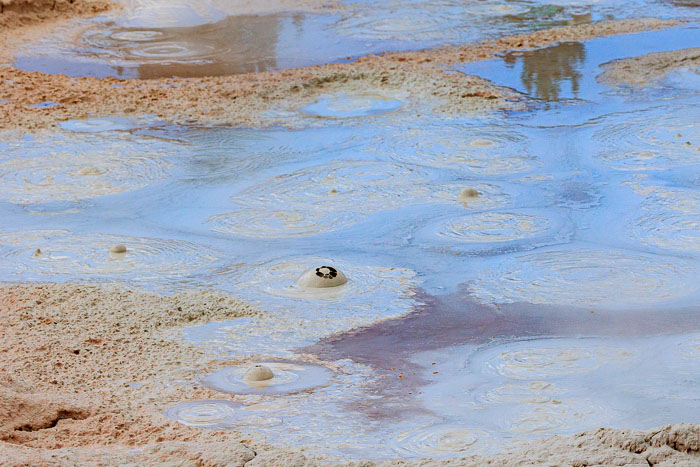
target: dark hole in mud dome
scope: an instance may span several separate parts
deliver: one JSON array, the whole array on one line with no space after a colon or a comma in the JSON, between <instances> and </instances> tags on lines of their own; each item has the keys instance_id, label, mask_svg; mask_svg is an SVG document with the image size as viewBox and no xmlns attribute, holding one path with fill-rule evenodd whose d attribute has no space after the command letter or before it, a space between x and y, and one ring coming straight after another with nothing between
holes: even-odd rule
<instances>
[{"instance_id":1,"label":"dark hole in mud dome","mask_svg":"<svg viewBox=\"0 0 700 467\"><path fill-rule=\"evenodd\" d=\"M467 287L463 285L457 293L440 296L419 292L415 298L420 303L412 314L333 336L300 350L301 353L311 353L329 361L345 359L372 366L382 375L371 389L376 398L348 403L348 410L361 412L372 418L394 419L425 412L420 406L407 404L407 394L415 395L426 382L421 376L425 369L412 361L412 357L422 352L469 344L477 345L499 340L551 336L564 337L609 336L628 337L700 331L700 323L697 318L700 307L616 311L522 303L487 305L478 302L471 296Z\"/></svg>"}]
</instances>

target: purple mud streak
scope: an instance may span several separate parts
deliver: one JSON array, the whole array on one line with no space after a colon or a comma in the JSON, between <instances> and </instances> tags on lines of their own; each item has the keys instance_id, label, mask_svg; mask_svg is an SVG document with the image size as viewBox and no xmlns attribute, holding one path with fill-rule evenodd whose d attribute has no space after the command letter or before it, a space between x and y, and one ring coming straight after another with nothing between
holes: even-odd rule
<instances>
[{"instance_id":1,"label":"purple mud streak","mask_svg":"<svg viewBox=\"0 0 700 467\"><path fill-rule=\"evenodd\" d=\"M301 350L305 353L312 353L325 360L349 359L375 368L379 376L376 383L368 391L375 397L362 402L353 402L347 406L348 410L363 413L371 419L394 419L428 412L411 399L427 382L420 376L426 369L412 362L410 358L421 352L468 344L484 344L495 340L540 337L644 336L695 331L700 330L700 307L614 311L523 303L487 305L478 302L471 296L467 287L463 285L457 293L441 296L430 295L419 290L413 299L420 303L412 314L378 323L372 326L353 330L327 338Z\"/></svg>"}]
</instances>

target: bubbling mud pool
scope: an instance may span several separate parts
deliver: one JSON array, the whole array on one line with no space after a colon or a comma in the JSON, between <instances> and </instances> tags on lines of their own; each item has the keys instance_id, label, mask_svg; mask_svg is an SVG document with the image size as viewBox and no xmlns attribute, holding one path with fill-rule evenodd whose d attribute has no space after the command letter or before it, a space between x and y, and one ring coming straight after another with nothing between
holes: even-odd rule
<instances>
[{"instance_id":1,"label":"bubbling mud pool","mask_svg":"<svg viewBox=\"0 0 700 467\"><path fill-rule=\"evenodd\" d=\"M270 378L259 380L252 380L246 377L252 368L247 366L237 367L227 367L212 373L204 378L204 384L220 391L236 394L252 394L277 395L312 390L317 387L327 384L331 372L323 367L315 365L303 365L280 362L266 362L258 366L271 370Z\"/></svg>"},{"instance_id":2,"label":"bubbling mud pool","mask_svg":"<svg viewBox=\"0 0 700 467\"><path fill-rule=\"evenodd\" d=\"M107 136L96 134L92 136L63 133L59 135L41 135L34 137L9 138L0 142L0 181L3 186L1 197L10 202L28 205L56 201L79 201L84 199L116 194L145 187L169 177L169 165L168 156L175 152L173 148L162 141L135 138L112 133ZM124 128L118 121L98 120L88 123L66 122L63 127L82 132L94 132Z\"/></svg>"},{"instance_id":3,"label":"bubbling mud pool","mask_svg":"<svg viewBox=\"0 0 700 467\"><path fill-rule=\"evenodd\" d=\"M209 370L184 384L208 384L222 394L209 400L188 400L165 408L164 414L191 426L236 429L281 444L312 446L322 452L358 458L442 457L499 451L512 442L605 426L644 428L698 417L698 271L697 229L700 174L692 156L697 142L693 125L699 90L666 82L649 91L606 86L596 80L606 61L696 41L697 28L691 26L578 44L543 53L508 58L530 69L512 86L529 94L532 111L457 117L417 116L400 96L356 99L343 92L327 95L289 117L305 123L298 130L179 126L145 119L89 119L62 123L59 130L25 137L2 133L0 163L9 182L0 202L0 281L119 281L168 293L199 286L229 291L264 310L260 316L187 328L181 335L221 358ZM281 369L280 379L298 371L302 389L257 391L240 382L244 371L258 363ZM301 288L296 281L305 271L327 264L346 275L347 284L323 289ZM480 64L483 75L497 82L505 66L501 58ZM152 41L152 36L132 33L117 39ZM127 251L114 258L109 248L122 243ZM544 81L531 80L546 61ZM302 376L304 367L319 369L319 375Z\"/></svg>"}]
</instances>

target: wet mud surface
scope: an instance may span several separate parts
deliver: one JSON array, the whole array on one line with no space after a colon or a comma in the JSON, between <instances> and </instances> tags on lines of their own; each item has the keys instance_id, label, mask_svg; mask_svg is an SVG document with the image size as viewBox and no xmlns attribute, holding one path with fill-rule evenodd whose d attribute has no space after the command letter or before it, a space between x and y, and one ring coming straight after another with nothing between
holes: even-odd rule
<instances>
[{"instance_id":1,"label":"wet mud surface","mask_svg":"<svg viewBox=\"0 0 700 467\"><path fill-rule=\"evenodd\" d=\"M83 21L69 40L34 42L36 57L21 51L14 65L89 77L54 76L7 67L0 70L0 117L9 124L0 134L0 218L11 220L0 224L0 282L59 282L26 292L23 286L7 288L4 306L29 340L34 327L58 326L76 339L81 323L67 318L72 308L86 314L92 302L106 315L85 325L124 343L109 351L61 348L68 355L100 358L93 371L129 358L123 372L101 382L100 391L118 383L125 402L65 404L71 428L49 443L38 433L0 430L4 440L31 447L79 446L107 406L117 419L133 417L134 406L148 408L138 423L155 423L156 428L127 427L138 442L189 441L219 453L211 438L220 432L239 446L233 462L246 462L264 451L248 438L347 459L445 459L501 452L522 442L606 427L644 429L698 419L700 282L698 132L695 124L700 95L691 51L700 46L697 23L666 19L692 17L691 8L629 1L568 3L560 8L535 2L445 2L437 8L423 3L335 4L331 12L268 12L252 17L227 17L226 10L175 3L152 17L146 8ZM656 445L648 463L695 451L640 437L636 456ZM663 71L641 85L622 78L638 63L664 63ZM327 55L299 57L297 46L318 42L320 31L331 36ZM163 293L163 304L151 295L74 285L94 282ZM146 335L149 377L137 378L140 335ZM57 370L68 384L90 387L62 359ZM638 16L647 8L665 20L591 22ZM188 357L180 361L163 351L174 338ZM322 287L313 272L347 278ZM139 325L140 300L157 313ZM119 326L119 299L127 303L128 327ZM468 13L485 19L471 25L453 19ZM338 61L345 63L278 71L264 71ZM58 324L47 317L53 305L62 311ZM44 299L18 309L35 291ZM355 57L382 50L394 51L377 56ZM219 289L226 299L199 289ZM386 20L398 8L401 21ZM639 461L627 451L620 460ZM127 434L110 434L126 444Z\"/></svg>"}]
</instances>

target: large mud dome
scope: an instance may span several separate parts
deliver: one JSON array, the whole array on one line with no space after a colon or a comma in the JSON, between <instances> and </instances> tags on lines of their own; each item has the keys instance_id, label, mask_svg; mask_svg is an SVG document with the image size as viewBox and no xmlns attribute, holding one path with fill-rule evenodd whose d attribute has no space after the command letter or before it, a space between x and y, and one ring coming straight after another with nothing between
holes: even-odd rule
<instances>
[{"instance_id":1,"label":"large mud dome","mask_svg":"<svg viewBox=\"0 0 700 467\"><path fill-rule=\"evenodd\" d=\"M666 2L466 3L260 3L135 1L100 17L61 25L21 50L15 58L77 75L134 77L127 79L61 76L1 68L0 121L15 129L0 133L0 174L8 189L0 199L0 280L21 283L0 289L6 374L0 380L0 463L40 463L52 455L55 462L154 463L182 457L193 464L272 465L359 460L508 464L524 461L570 464L693 464L698 456L697 425L679 423L698 421L699 332L698 173L695 118L699 90L691 63L700 38L689 7ZM663 72L642 82L624 78L640 63L662 63ZM665 20L612 20L639 16L642 9ZM263 71L335 61L344 62L276 72ZM214 78L159 79L212 74ZM57 18L71 8L59 1ZM19 44L9 39L5 57ZM410 52L424 45L441 49Z\"/></svg>"}]
</instances>

